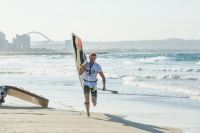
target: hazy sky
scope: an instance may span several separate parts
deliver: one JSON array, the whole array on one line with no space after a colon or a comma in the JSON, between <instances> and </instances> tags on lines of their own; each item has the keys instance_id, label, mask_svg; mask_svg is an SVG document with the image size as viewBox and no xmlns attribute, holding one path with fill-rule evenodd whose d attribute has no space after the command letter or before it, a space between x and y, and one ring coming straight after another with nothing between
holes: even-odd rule
<instances>
[{"instance_id":1,"label":"hazy sky","mask_svg":"<svg viewBox=\"0 0 200 133\"><path fill-rule=\"evenodd\" d=\"M76 33L86 40L94 41L123 40L132 40L155 39L173 38L196 39L200 39L200 0L0 0L0 30L6 33L9 40L17 33L20 34L31 31L41 31L52 39L55 40L64 40L70 38L70 33L72 32ZM33 35L34 37L38 35Z\"/></svg>"}]
</instances>

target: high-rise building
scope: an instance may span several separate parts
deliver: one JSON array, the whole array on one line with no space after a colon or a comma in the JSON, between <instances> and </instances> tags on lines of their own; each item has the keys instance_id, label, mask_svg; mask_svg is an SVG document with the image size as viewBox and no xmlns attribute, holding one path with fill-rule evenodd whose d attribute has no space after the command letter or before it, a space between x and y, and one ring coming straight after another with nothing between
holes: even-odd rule
<instances>
[{"instance_id":1,"label":"high-rise building","mask_svg":"<svg viewBox=\"0 0 200 133\"><path fill-rule=\"evenodd\" d=\"M29 36L25 34L26 35L16 35L16 38L13 39L13 42L15 49L29 49L30 47L31 41L30 36Z\"/></svg>"},{"instance_id":2,"label":"high-rise building","mask_svg":"<svg viewBox=\"0 0 200 133\"><path fill-rule=\"evenodd\" d=\"M6 40L6 37L4 33L0 31L0 50L6 50L10 49L10 45L9 47L10 43L9 45L8 40Z\"/></svg>"},{"instance_id":3,"label":"high-rise building","mask_svg":"<svg viewBox=\"0 0 200 133\"><path fill-rule=\"evenodd\" d=\"M4 33L0 31L0 41L3 40L5 40L5 34Z\"/></svg>"}]
</instances>

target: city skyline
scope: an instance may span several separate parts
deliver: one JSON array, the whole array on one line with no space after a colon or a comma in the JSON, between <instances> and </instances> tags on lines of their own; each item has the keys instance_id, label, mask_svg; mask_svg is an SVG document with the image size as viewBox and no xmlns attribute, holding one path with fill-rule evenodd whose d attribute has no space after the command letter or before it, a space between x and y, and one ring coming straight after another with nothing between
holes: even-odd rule
<instances>
[{"instance_id":1,"label":"city skyline","mask_svg":"<svg viewBox=\"0 0 200 133\"><path fill-rule=\"evenodd\" d=\"M9 52L21 51L23 54L24 52L27 54L26 52L35 53L40 52L38 53L45 52L52 52L50 53L54 52L48 50L61 50L61 51L65 49L69 50L71 46L71 40L60 41L56 41L52 40L42 33L37 31L34 31L19 35L20 34L16 34L16 37L13 38L11 42L7 40L6 35L6 34L0 31L0 52L4 51L4 53ZM167 38L169 39L157 40L148 40L128 41L107 41L109 42L103 41L96 42L94 41L84 41L84 45L85 43L89 49L90 48L98 50L94 47L97 47L102 46L103 48L108 50L109 48L113 49L121 49L123 45L129 49L126 50L130 50L130 48L135 49L141 50L141 49L145 50L150 49L158 50L159 49L165 49L172 50L172 49L189 51L192 50L198 51L200 47L200 40L187 40L176 38ZM36 42L32 41L31 34L38 34L42 36L47 41L38 41Z\"/></svg>"},{"instance_id":2,"label":"city skyline","mask_svg":"<svg viewBox=\"0 0 200 133\"><path fill-rule=\"evenodd\" d=\"M0 31L0 51L9 50L17 50L26 49L30 49L31 47L31 39L29 35L27 34L20 35L16 34L16 38L15 36L12 40L12 42L8 41L6 37L6 34Z\"/></svg>"},{"instance_id":3,"label":"city skyline","mask_svg":"<svg viewBox=\"0 0 200 133\"><path fill-rule=\"evenodd\" d=\"M70 39L70 33L74 32L81 36L84 40L91 41L111 41L134 40L151 40L171 38L194 39L200 39L200 7L199 9L200 1L196 0L154 0L94 0L54 0L50 1L46 0L8 0L4 1L0 0L0 11L1 21L0 30L7 34L9 41L17 33L22 34L33 30L40 31L54 40L65 40ZM40 38L34 35L33 40L35 38L40 40Z\"/></svg>"}]
</instances>

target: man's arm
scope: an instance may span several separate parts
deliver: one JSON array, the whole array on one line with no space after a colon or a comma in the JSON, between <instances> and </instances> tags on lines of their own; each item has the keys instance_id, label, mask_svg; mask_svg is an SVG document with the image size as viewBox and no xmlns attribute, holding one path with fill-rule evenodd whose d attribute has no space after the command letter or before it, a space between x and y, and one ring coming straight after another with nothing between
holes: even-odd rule
<instances>
[{"instance_id":1,"label":"man's arm","mask_svg":"<svg viewBox=\"0 0 200 133\"><path fill-rule=\"evenodd\" d=\"M101 76L103 84L103 90L106 90L106 79L104 74L101 70L101 72L99 72L100 77Z\"/></svg>"}]
</instances>

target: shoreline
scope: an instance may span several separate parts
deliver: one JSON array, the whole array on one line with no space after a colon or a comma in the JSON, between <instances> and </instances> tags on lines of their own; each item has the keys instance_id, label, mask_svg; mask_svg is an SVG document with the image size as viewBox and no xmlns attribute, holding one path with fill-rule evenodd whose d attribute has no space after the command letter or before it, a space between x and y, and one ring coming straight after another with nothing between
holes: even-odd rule
<instances>
[{"instance_id":1,"label":"shoreline","mask_svg":"<svg viewBox=\"0 0 200 133\"><path fill-rule=\"evenodd\" d=\"M2 105L0 108L0 118L1 125L0 132L4 132L8 133L15 132L43 132L71 132L82 133L87 132L104 133L108 133L112 132L119 133L123 132L130 133L136 132L139 133L147 132L162 133L181 133L181 130L176 128L155 126L147 124L134 122L126 120L122 117L115 115L109 114L95 113L91 113L91 117L87 119L85 112L68 110L62 110L50 108L44 109L46 108L34 107L22 107L6 106Z\"/></svg>"}]
</instances>

